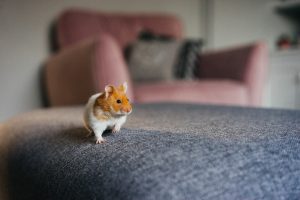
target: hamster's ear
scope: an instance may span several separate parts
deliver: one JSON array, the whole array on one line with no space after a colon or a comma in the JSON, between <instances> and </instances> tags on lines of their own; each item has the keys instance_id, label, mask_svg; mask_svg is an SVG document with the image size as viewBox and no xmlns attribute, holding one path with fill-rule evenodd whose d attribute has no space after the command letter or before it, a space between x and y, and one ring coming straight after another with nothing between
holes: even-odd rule
<instances>
[{"instance_id":1,"label":"hamster's ear","mask_svg":"<svg viewBox=\"0 0 300 200\"><path fill-rule=\"evenodd\" d=\"M127 87L127 82L124 82L123 84L119 86L119 89L125 93L126 93L127 89L128 85Z\"/></svg>"},{"instance_id":2,"label":"hamster's ear","mask_svg":"<svg viewBox=\"0 0 300 200\"><path fill-rule=\"evenodd\" d=\"M105 97L108 98L110 94L114 92L114 86L110 85L107 85L105 88Z\"/></svg>"}]
</instances>

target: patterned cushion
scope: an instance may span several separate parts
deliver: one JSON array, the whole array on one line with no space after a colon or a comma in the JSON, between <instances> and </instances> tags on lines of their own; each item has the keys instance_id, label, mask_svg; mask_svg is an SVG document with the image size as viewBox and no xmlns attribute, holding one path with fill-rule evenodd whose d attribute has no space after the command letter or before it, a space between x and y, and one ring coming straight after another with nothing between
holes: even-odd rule
<instances>
[{"instance_id":1,"label":"patterned cushion","mask_svg":"<svg viewBox=\"0 0 300 200\"><path fill-rule=\"evenodd\" d=\"M166 81L174 79L173 67L176 63L176 60L181 43L180 42L166 41L137 41L133 46L130 58L129 59L129 69L132 79L137 82L152 81L162 81L162 80Z\"/></svg>"},{"instance_id":2,"label":"patterned cushion","mask_svg":"<svg viewBox=\"0 0 300 200\"><path fill-rule=\"evenodd\" d=\"M177 41L169 37L162 35L155 35L148 31L140 33L139 40L134 43L128 48L126 53L128 59L128 63L131 75L134 81L138 82L153 81L167 81L177 79L194 79L197 73L196 69L200 68L195 66L199 63L196 63L202 44L202 40L194 40L188 39Z\"/></svg>"},{"instance_id":3,"label":"patterned cushion","mask_svg":"<svg viewBox=\"0 0 300 200\"><path fill-rule=\"evenodd\" d=\"M177 59L177 63L175 66L175 76L180 79L194 79L198 73L198 71L199 67L197 67L199 63L197 63L198 59L197 59L199 54L201 50L202 42L202 40L193 40L189 39L184 41L181 47L180 52Z\"/></svg>"}]
</instances>

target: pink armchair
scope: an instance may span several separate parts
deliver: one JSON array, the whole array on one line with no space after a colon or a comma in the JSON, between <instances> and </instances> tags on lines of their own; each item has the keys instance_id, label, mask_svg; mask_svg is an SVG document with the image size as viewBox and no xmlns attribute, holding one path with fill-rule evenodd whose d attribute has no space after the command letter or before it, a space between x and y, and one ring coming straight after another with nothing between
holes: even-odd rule
<instances>
[{"instance_id":1,"label":"pink armchair","mask_svg":"<svg viewBox=\"0 0 300 200\"><path fill-rule=\"evenodd\" d=\"M124 57L124 49L128 44L136 39L140 31L144 29L149 30L157 34L164 34L178 39L182 38L182 24L176 17L168 15L124 14L109 14L78 10L66 10L57 20L57 29L58 43L60 50L46 62L45 75L46 87L50 106L56 106L84 104L90 95L102 90L106 84L120 84L124 81L128 81L128 96L135 102L160 102L165 101L220 104L255 106L260 106L265 75L267 52L264 44L258 43L215 52L210 52L199 55L200 70L198 75L200 79L193 81L159 82L140 84L134 84L131 80Z\"/></svg>"}]
</instances>

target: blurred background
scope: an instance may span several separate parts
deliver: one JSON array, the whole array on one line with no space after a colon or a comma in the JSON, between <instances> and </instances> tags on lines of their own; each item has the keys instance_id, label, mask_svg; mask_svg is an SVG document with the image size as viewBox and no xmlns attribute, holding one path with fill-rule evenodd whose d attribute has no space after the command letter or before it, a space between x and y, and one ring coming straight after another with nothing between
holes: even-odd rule
<instances>
[{"instance_id":1,"label":"blurred background","mask_svg":"<svg viewBox=\"0 0 300 200\"><path fill-rule=\"evenodd\" d=\"M107 12L138 13L165 13L179 16L184 26L184 37L191 38L201 38L204 42L202 51L210 51L237 46L257 41L262 41L266 43L268 50L268 69L267 79L264 89L262 107L300 109L300 53L299 46L300 40L299 27L300 1L296 0L213 0L153 0L149 1L143 0L50 0L0 0L0 90L1 94L0 109L0 121L3 121L17 114L42 107L43 103L42 93L40 87L40 69L44 62L51 55L50 32L50 27L61 12L71 7Z\"/></svg>"}]
</instances>

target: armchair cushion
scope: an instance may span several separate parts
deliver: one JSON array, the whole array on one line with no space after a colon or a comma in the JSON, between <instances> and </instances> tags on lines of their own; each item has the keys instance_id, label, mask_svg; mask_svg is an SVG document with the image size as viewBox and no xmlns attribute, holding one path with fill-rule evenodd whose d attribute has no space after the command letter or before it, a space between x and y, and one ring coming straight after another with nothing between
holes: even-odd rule
<instances>
[{"instance_id":1,"label":"armchair cushion","mask_svg":"<svg viewBox=\"0 0 300 200\"><path fill-rule=\"evenodd\" d=\"M248 103L252 106L257 106L261 105L262 97L264 86L267 69L267 59L268 55L266 45L262 42L257 42L249 45L242 46L233 48L204 53L199 56L199 65L198 76L199 78L216 79L229 79L239 81L246 85L249 95L249 99Z\"/></svg>"},{"instance_id":2,"label":"armchair cushion","mask_svg":"<svg viewBox=\"0 0 300 200\"><path fill-rule=\"evenodd\" d=\"M95 82L92 75L94 70L92 66L94 62L92 61L95 48L94 47L96 43L95 41L85 41L64 50L59 53L54 55L47 60L45 66L44 73L48 102L46 103L50 106L58 106L80 104L84 103L86 101L86 97L96 92L97 90Z\"/></svg>"},{"instance_id":3,"label":"armchair cushion","mask_svg":"<svg viewBox=\"0 0 300 200\"><path fill-rule=\"evenodd\" d=\"M238 105L248 105L248 95L246 86L239 82L228 80L198 80L196 81L184 81L164 82L148 84L137 84L134 86L135 94L135 98L137 102L176 102L199 103L217 104Z\"/></svg>"},{"instance_id":4,"label":"armchair cushion","mask_svg":"<svg viewBox=\"0 0 300 200\"><path fill-rule=\"evenodd\" d=\"M128 84L128 97L133 100L133 95L130 76L129 76L127 66L124 60L121 49L117 44L114 38L113 39L110 35L102 34L95 39L86 40L65 49L53 56L46 62L45 74L46 86L48 93L48 98L50 106L61 106L68 105L85 104L90 95L104 90L105 85L110 84L118 85L123 83L126 80Z\"/></svg>"},{"instance_id":5,"label":"armchair cushion","mask_svg":"<svg viewBox=\"0 0 300 200\"><path fill-rule=\"evenodd\" d=\"M199 78L230 79L238 81L242 81L246 68L245 67L249 61L250 55L253 50L253 46L244 46L246 47L241 47L230 49L215 51L204 53L199 57L199 67L198 74Z\"/></svg>"}]
</instances>

